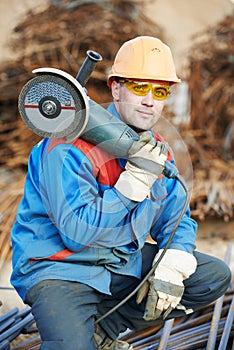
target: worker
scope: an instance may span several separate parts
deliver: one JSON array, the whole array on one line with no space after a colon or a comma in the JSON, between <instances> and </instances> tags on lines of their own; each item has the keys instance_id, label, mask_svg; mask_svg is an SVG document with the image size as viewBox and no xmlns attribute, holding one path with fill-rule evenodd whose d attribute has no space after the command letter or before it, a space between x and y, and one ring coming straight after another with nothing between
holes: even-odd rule
<instances>
[{"instance_id":1,"label":"worker","mask_svg":"<svg viewBox=\"0 0 234 350\"><path fill-rule=\"evenodd\" d=\"M11 282L24 302L31 306L42 342L41 349L83 350L104 349L115 350L134 349L131 345L119 338L127 330L139 331L161 323L170 318L179 317L208 305L225 293L231 280L231 273L229 268L221 259L196 251L196 237L197 223L191 218L189 206L185 211L168 249L164 249L184 206L186 195L178 179L164 176L165 161L174 162L173 151L153 127L162 113L163 108L173 86L179 82L170 48L158 38L147 36L139 36L124 43L117 53L108 77L108 85L112 91L113 101L108 108L109 112L138 132L140 138L131 145L128 159L117 159L99 147L80 138L70 142L57 138L44 139L35 146L30 154L24 192L12 230L13 268ZM160 257L163 251L163 256L156 269L134 294L134 291ZM133 292L132 296L123 304L106 314Z\"/></svg>"}]
</instances>

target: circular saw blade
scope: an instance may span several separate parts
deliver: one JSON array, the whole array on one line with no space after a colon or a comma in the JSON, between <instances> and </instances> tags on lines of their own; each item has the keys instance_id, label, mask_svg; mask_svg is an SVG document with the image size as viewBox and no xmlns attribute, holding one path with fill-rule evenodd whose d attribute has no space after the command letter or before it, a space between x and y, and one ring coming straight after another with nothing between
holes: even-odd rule
<instances>
[{"instance_id":1,"label":"circular saw blade","mask_svg":"<svg viewBox=\"0 0 234 350\"><path fill-rule=\"evenodd\" d=\"M66 138L67 140L71 140L79 136L87 124L88 116L87 104L82 94L70 83L66 80L53 74L42 74L32 79L25 84L20 93L19 97L18 106L20 114L23 120L31 130L39 136L51 138Z\"/></svg>"}]
</instances>

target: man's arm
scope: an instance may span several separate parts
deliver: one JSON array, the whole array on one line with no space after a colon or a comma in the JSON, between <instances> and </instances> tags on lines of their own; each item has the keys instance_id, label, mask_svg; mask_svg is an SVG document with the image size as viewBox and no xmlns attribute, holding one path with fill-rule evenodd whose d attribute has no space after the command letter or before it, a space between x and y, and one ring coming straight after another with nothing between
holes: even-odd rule
<instances>
[{"instance_id":1,"label":"man's arm","mask_svg":"<svg viewBox=\"0 0 234 350\"><path fill-rule=\"evenodd\" d=\"M54 224L58 229L61 237L66 247L75 252L85 246L108 247L121 246L129 243L137 239L144 240L148 233L154 219L155 213L151 211L150 201L145 200L140 203L129 200L113 187L108 187L104 188L100 191L99 185L93 174L92 164L86 156L80 150L73 146L64 144L57 146L44 156L42 170L40 181L44 192L44 204Z\"/></svg>"}]
</instances>

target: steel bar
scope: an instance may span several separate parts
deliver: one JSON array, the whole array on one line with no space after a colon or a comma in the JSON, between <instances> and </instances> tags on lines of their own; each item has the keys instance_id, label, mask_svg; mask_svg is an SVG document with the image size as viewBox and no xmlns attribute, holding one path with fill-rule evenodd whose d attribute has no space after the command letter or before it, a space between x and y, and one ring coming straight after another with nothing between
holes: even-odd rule
<instances>
[{"instance_id":1,"label":"steel bar","mask_svg":"<svg viewBox=\"0 0 234 350\"><path fill-rule=\"evenodd\" d=\"M13 287L1 286L0 285L0 290L10 290L14 291L15 289Z\"/></svg>"},{"instance_id":2,"label":"steel bar","mask_svg":"<svg viewBox=\"0 0 234 350\"><path fill-rule=\"evenodd\" d=\"M171 335L180 332L185 331L187 332L189 328L193 328L200 325L210 322L212 318L214 303L208 306L201 309L190 315L187 315L179 319L175 319L174 325L171 331ZM129 342L139 349L142 349L142 346L145 346L146 343L150 343L152 342L157 343L162 335L163 331L163 327L157 326L159 327L154 327L135 333L130 333L126 336L120 339L122 339ZM224 297L224 301L221 316L224 318L227 314L230 307L230 303L234 292L234 286L232 283L229 288Z\"/></svg>"},{"instance_id":3,"label":"steel bar","mask_svg":"<svg viewBox=\"0 0 234 350\"><path fill-rule=\"evenodd\" d=\"M15 315L19 312L19 309L16 307L14 308L0 316L0 325L3 321L4 322L9 318Z\"/></svg>"},{"instance_id":4,"label":"steel bar","mask_svg":"<svg viewBox=\"0 0 234 350\"><path fill-rule=\"evenodd\" d=\"M232 302L231 304L228 315L226 321L223 333L222 334L222 335L218 349L219 350L221 350L226 349L230 333L233 324L234 316L234 294L233 296Z\"/></svg>"},{"instance_id":5,"label":"steel bar","mask_svg":"<svg viewBox=\"0 0 234 350\"><path fill-rule=\"evenodd\" d=\"M18 322L13 326L12 327L1 334L0 335L0 341L7 340L11 341L16 337L16 333L17 335L19 331L20 333L23 327L24 329L24 326L29 324L33 322L34 320L34 318L32 314L29 314L22 320Z\"/></svg>"},{"instance_id":6,"label":"steel bar","mask_svg":"<svg viewBox=\"0 0 234 350\"><path fill-rule=\"evenodd\" d=\"M167 345L171 330L172 330L173 322L174 324L174 319L173 319L166 321L163 329L163 333L158 347L158 350L165 350L167 349Z\"/></svg>"},{"instance_id":7,"label":"steel bar","mask_svg":"<svg viewBox=\"0 0 234 350\"><path fill-rule=\"evenodd\" d=\"M218 328L219 320L221 315L222 307L224 299L224 295L218 299L215 304L213 316L211 325L211 329L208 340L206 350L214 350L216 342L216 336ZM227 249L224 261L229 265L230 263L231 257L231 253L232 247L230 244Z\"/></svg>"},{"instance_id":8,"label":"steel bar","mask_svg":"<svg viewBox=\"0 0 234 350\"><path fill-rule=\"evenodd\" d=\"M201 346L205 346L209 335L210 323L205 325L201 325L193 329L189 330L189 332L184 331L179 334L175 334L174 336L170 336L166 349L169 350L181 350L186 349L193 350L191 349L197 350ZM149 350L153 350L158 349L159 342L147 342L144 346L136 347L133 343L134 349ZM220 320L219 326L217 334L220 339L224 328L225 320Z\"/></svg>"},{"instance_id":9,"label":"steel bar","mask_svg":"<svg viewBox=\"0 0 234 350\"><path fill-rule=\"evenodd\" d=\"M189 336L185 335L181 335L178 341L174 342L172 338L172 343L169 341L167 350L181 349L179 350L186 349L192 349L192 347L197 350L198 349L198 345L201 346L205 346L206 343L209 335L210 324L208 324L207 327L203 328L200 329L200 332L197 332L197 330L194 330L194 334L193 334ZM224 320L219 322L219 327L217 333L217 337L219 334L220 338L224 327L225 322Z\"/></svg>"},{"instance_id":10,"label":"steel bar","mask_svg":"<svg viewBox=\"0 0 234 350\"><path fill-rule=\"evenodd\" d=\"M187 333L188 329L194 328L198 326L203 324L203 325L210 321L211 321L212 315L211 313L207 313L199 316L197 312L198 317L194 318L192 313L188 319L188 316L184 317L182 317L180 322L179 323L174 325L171 331L171 335L177 333L184 331ZM136 346L144 345L147 342L155 341L153 342L159 341L159 340L162 335L163 331L162 327L157 333L152 334L148 332L148 336L147 333L141 333L139 337L128 338L131 342L133 344ZM226 308L224 309L228 311L229 306L228 305L224 307ZM204 310L202 309L201 308L200 313ZM123 339L127 340L126 338Z\"/></svg>"},{"instance_id":11,"label":"steel bar","mask_svg":"<svg viewBox=\"0 0 234 350\"><path fill-rule=\"evenodd\" d=\"M34 346L39 346L41 344L41 340L40 335L38 335L33 338L25 341L20 344L16 345L12 350L24 350L33 349L36 347Z\"/></svg>"},{"instance_id":12,"label":"steel bar","mask_svg":"<svg viewBox=\"0 0 234 350\"><path fill-rule=\"evenodd\" d=\"M159 340L163 333L163 326L158 326L156 327L152 327L152 328L141 331L136 334L130 334L122 338L121 339L136 344L136 346L142 345L147 341L155 341ZM207 314L200 316L201 311L196 313L197 318L196 316L195 319L193 314L184 316L179 319L175 319L174 324L175 322L175 324L172 329L171 334L181 331L188 328L189 327L193 327L202 323L210 321L211 317L211 315L207 315Z\"/></svg>"},{"instance_id":13,"label":"steel bar","mask_svg":"<svg viewBox=\"0 0 234 350\"><path fill-rule=\"evenodd\" d=\"M5 341L0 342L0 350L9 350L10 348L10 344L8 340L3 340Z\"/></svg>"},{"instance_id":14,"label":"steel bar","mask_svg":"<svg viewBox=\"0 0 234 350\"><path fill-rule=\"evenodd\" d=\"M152 336L155 340L155 336L159 334L160 333L161 335L161 331L163 327L163 324L159 324L159 325L149 328L140 331L134 332L130 332L119 339L129 342L127 341L130 341L135 343L143 341L147 336L147 338Z\"/></svg>"},{"instance_id":15,"label":"steel bar","mask_svg":"<svg viewBox=\"0 0 234 350\"><path fill-rule=\"evenodd\" d=\"M15 322L15 317L11 317L9 318L0 324L0 334L11 325Z\"/></svg>"},{"instance_id":16,"label":"steel bar","mask_svg":"<svg viewBox=\"0 0 234 350\"><path fill-rule=\"evenodd\" d=\"M218 329L218 326L222 309L222 307L224 298L222 295L216 302L214 309L213 318L212 317L211 327L207 344L206 350L214 350L216 341L216 337Z\"/></svg>"},{"instance_id":17,"label":"steel bar","mask_svg":"<svg viewBox=\"0 0 234 350\"><path fill-rule=\"evenodd\" d=\"M171 335L168 342L166 350L178 349L183 350L181 349L197 350L201 346L205 346L201 348L204 350L208 339L211 322L204 325L200 325L191 329L184 330L178 334ZM147 350L154 349L158 349L159 341L158 339L152 339L153 337L150 339L145 339L145 342L139 346L139 344L132 343L135 349ZM217 334L216 340L220 340L221 337L224 330L225 318L220 320ZM232 325L232 331L229 336L232 337L234 332L234 325ZM226 348L221 348L223 350Z\"/></svg>"},{"instance_id":18,"label":"steel bar","mask_svg":"<svg viewBox=\"0 0 234 350\"><path fill-rule=\"evenodd\" d=\"M200 325L199 327L191 329L190 329L188 333L186 330L178 334L172 335L170 337L167 345L167 349L169 349L171 345L172 346L181 346L181 339L184 340L188 338L189 339L191 339L191 335L195 335L200 336L203 338L204 337L204 333L209 329L210 325L211 324L206 324L208 325ZM145 343L143 347L139 347L139 349L143 350L158 349L159 343L159 341L155 342L149 342ZM134 346L135 349L135 344L133 344Z\"/></svg>"}]
</instances>

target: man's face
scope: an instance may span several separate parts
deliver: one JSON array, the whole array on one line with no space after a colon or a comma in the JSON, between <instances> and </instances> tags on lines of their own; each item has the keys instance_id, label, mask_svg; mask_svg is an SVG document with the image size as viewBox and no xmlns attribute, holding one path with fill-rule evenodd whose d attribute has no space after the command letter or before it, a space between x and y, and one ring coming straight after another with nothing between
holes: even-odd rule
<instances>
[{"instance_id":1,"label":"man's face","mask_svg":"<svg viewBox=\"0 0 234 350\"><path fill-rule=\"evenodd\" d=\"M120 116L121 120L127 124L135 127L139 129L147 130L153 127L158 120L162 112L163 108L165 104L165 100L160 101L154 99L151 90L144 96L140 96L135 94L128 89L125 84L113 81L111 88L112 90L112 94L116 108ZM152 84L161 85L168 85L168 82L158 81L148 81Z\"/></svg>"}]
</instances>

